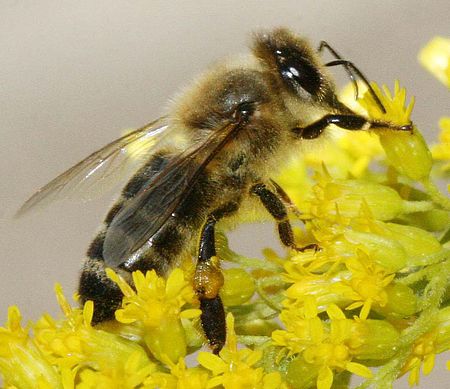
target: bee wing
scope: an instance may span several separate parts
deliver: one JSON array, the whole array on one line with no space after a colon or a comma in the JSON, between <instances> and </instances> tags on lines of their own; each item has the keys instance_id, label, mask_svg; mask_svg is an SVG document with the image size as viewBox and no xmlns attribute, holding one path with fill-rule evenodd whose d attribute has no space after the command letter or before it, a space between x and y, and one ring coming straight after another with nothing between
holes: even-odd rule
<instances>
[{"instance_id":1,"label":"bee wing","mask_svg":"<svg viewBox=\"0 0 450 389\"><path fill-rule=\"evenodd\" d=\"M127 134L96 151L51 181L31 196L16 213L16 217L20 217L32 209L41 208L56 200L71 197L75 194L79 196L88 194L88 198L96 192L105 192L113 181L112 177L117 178L141 162L143 156L148 157L148 153L153 151L166 142L170 133L166 118L161 118Z\"/></svg>"},{"instance_id":2,"label":"bee wing","mask_svg":"<svg viewBox=\"0 0 450 389\"><path fill-rule=\"evenodd\" d=\"M116 267L125 263L130 267L138 258L139 249L152 246L152 239L171 216L175 214L179 205L192 189L204 169L214 157L235 135L241 126L235 123L229 123L222 128L214 131L204 141L198 142L177 157L170 161L166 167L143 187L125 206L113 219L107 230L103 247L103 255L107 265Z\"/></svg>"}]
</instances>

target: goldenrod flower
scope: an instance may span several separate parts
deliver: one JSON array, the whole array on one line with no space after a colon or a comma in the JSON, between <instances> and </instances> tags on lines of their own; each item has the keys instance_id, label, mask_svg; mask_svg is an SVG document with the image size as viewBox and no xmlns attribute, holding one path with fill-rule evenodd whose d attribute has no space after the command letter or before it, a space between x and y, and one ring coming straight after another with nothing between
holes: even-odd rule
<instances>
[{"instance_id":1,"label":"goldenrod flower","mask_svg":"<svg viewBox=\"0 0 450 389\"><path fill-rule=\"evenodd\" d=\"M207 384L207 388L213 388L218 386L222 386L226 389L244 389L249 388L260 389L274 389L286 387L281 380L279 373L265 373L263 367L254 367L262 358L262 351L255 351L248 348L238 349L236 335L234 331L234 319L232 315L228 314L226 319L227 325L227 339L225 347L220 351L219 356L204 352L200 352L198 356L199 363L205 368L211 371L212 375Z\"/></svg>"},{"instance_id":2,"label":"goldenrod flower","mask_svg":"<svg viewBox=\"0 0 450 389\"><path fill-rule=\"evenodd\" d=\"M435 145L431 148L432 155L435 160L442 162L441 171L445 173L446 172L450 172L450 117L444 117L440 119L439 124L441 131L439 135L439 143Z\"/></svg>"},{"instance_id":3,"label":"goldenrod flower","mask_svg":"<svg viewBox=\"0 0 450 389\"><path fill-rule=\"evenodd\" d=\"M144 381L144 388L178 389L202 389L207 388L207 384L209 377L209 372L201 367L187 368L184 360L181 357L177 364L175 364L167 358L166 363L170 368L170 372L157 372L153 374Z\"/></svg>"},{"instance_id":4,"label":"goldenrod flower","mask_svg":"<svg viewBox=\"0 0 450 389\"><path fill-rule=\"evenodd\" d=\"M283 313L279 316L287 326L287 331L282 330L274 331L272 336L275 343L285 347L293 354L301 353L301 357L305 364L317 373L317 389L329 389L333 382L333 372L346 370L369 379L372 375L370 369L360 363L352 362L354 352L352 343L353 339L352 320L346 318L343 312L335 304L330 304L326 312L331 322L325 323L319 319L314 299L309 298L305 300L304 309Z\"/></svg>"},{"instance_id":5,"label":"goldenrod flower","mask_svg":"<svg viewBox=\"0 0 450 389\"><path fill-rule=\"evenodd\" d=\"M360 251L358 257L349 259L344 263L351 273L349 280L343 282L352 289L353 293L352 298L355 302L346 307L347 311L361 307L359 318L366 319L368 316L373 304L383 308L388 303L388 296L386 288L394 279L395 274L390 274L383 268L375 263L365 254Z\"/></svg>"},{"instance_id":6,"label":"goldenrod flower","mask_svg":"<svg viewBox=\"0 0 450 389\"><path fill-rule=\"evenodd\" d=\"M195 294L192 287L192 283L185 279L183 271L179 269L174 269L166 280L158 276L154 270L148 272L144 274L138 271L133 273L133 282L135 290L124 280L110 269L106 271L110 278L117 283L124 295L122 307L116 311L116 318L120 323L128 324L137 322L142 328L145 342L151 351L154 357L161 361L167 356L173 362L186 355L187 347L185 333L182 325L181 318L194 318L200 315L200 310L195 308L182 310L185 304L196 304Z\"/></svg>"},{"instance_id":7,"label":"goldenrod flower","mask_svg":"<svg viewBox=\"0 0 450 389\"><path fill-rule=\"evenodd\" d=\"M366 206L375 219L382 220L390 220L402 213L415 212L423 210L417 208L414 203L402 199L398 192L391 188L368 180L345 179L334 179L326 170L325 172L316 174L315 178L317 183L312 189L313 196L309 201L310 204L309 211L312 217L327 219L333 221L335 220L340 222L345 218L357 217L361 212L361 207Z\"/></svg>"},{"instance_id":8,"label":"goldenrod flower","mask_svg":"<svg viewBox=\"0 0 450 389\"><path fill-rule=\"evenodd\" d=\"M376 132L379 137L382 146L386 154L387 160L391 166L395 168L398 172L414 180L419 180L427 178L430 174L432 163L431 154L422 136L416 126L413 126L412 132L404 131L380 130ZM392 96L387 86L383 86L383 93L376 84L371 84L386 110L385 114L373 105L373 97L367 92L359 102L367 111L370 118L394 124L399 126L403 126L410 123L410 115L414 105L414 99L412 99L406 107L406 92L404 88L400 88L399 83L395 81L394 92Z\"/></svg>"},{"instance_id":9,"label":"goldenrod flower","mask_svg":"<svg viewBox=\"0 0 450 389\"><path fill-rule=\"evenodd\" d=\"M410 372L408 381L411 386L419 384L420 374L420 368L422 367L424 376L430 374L434 367L435 357L438 353L448 350L450 347L450 308L446 307L439 312L438 316L430 319L436 321L436 324L432 330L423 335L415 341L410 357L402 369L401 374L405 374L406 372Z\"/></svg>"},{"instance_id":10,"label":"goldenrod flower","mask_svg":"<svg viewBox=\"0 0 450 389\"><path fill-rule=\"evenodd\" d=\"M74 376L70 386L79 389L89 389L98 388L103 389L124 388L128 389L141 388L141 384L156 371L156 365L149 362L147 358L139 352L135 352L125 359L121 361L121 365L113 367L104 367L100 370L96 370L89 368L82 369L76 378ZM68 381L65 387L67 387Z\"/></svg>"},{"instance_id":11,"label":"goldenrod flower","mask_svg":"<svg viewBox=\"0 0 450 389\"><path fill-rule=\"evenodd\" d=\"M421 64L445 85L450 89L450 39L442 37L435 37L421 50L418 57Z\"/></svg>"},{"instance_id":12,"label":"goldenrod flower","mask_svg":"<svg viewBox=\"0 0 450 389\"><path fill-rule=\"evenodd\" d=\"M260 258L248 258L231 250L222 231L216 231L217 254L224 264L224 284L220 292L227 314L227 337L225 346L218 355L200 349L206 341L201 331L198 302L192 286L194 264L188 252L179 267L162 279L154 271L133 273L130 285L112 270L107 270L109 277L117 283L125 297L113 320L95 326L91 324L94 306L90 300L81 308L72 308L58 285L55 292L64 317L56 319L46 314L34 323L22 326L18 307L10 307L6 325L0 329L0 372L6 389L140 388L144 389L245 388L288 389L346 387L345 377L355 373L365 379L364 387L389 387L400 374L409 374L409 384L418 384L421 369L427 375L433 367L435 355L450 349L450 310L448 306L448 285L450 270L450 201L431 180L439 171L445 178L450 170L450 118L443 118L440 123L442 130L439 143L432 148L433 159L416 127L411 132L380 128L365 132L337 130L322 153L308 152L299 155L276 180L288 194L299 209L288 203L297 249L290 249L281 257L268 248ZM385 87L372 86L386 110L384 114L368 92L356 101L347 102L350 108L375 122L383 121L400 126L408 124L413 102L406 104L406 93L396 82L393 94ZM441 77L448 76L448 62L433 59ZM445 52L438 55L422 54L424 58L450 58ZM254 218L253 212L243 209L245 221ZM139 144L133 154L153 140L148 139ZM435 46L445 51L448 45L441 40ZM295 218L301 219L302 224L295 225ZM192 358L198 351L197 362Z\"/></svg>"},{"instance_id":13,"label":"goldenrod flower","mask_svg":"<svg viewBox=\"0 0 450 389\"><path fill-rule=\"evenodd\" d=\"M19 309L15 306L8 308L8 318L4 328L0 328L0 370L3 375L4 384L7 386L21 388L36 388L43 389L61 387L61 382L59 376L32 341L28 334L28 330L21 326L21 317Z\"/></svg>"}]
</instances>

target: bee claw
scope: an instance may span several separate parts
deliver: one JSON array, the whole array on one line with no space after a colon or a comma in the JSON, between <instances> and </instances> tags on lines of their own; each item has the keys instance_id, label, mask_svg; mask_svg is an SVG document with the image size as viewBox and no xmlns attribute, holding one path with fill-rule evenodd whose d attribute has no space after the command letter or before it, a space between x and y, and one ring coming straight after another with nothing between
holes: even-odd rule
<instances>
[{"instance_id":1,"label":"bee claw","mask_svg":"<svg viewBox=\"0 0 450 389\"><path fill-rule=\"evenodd\" d=\"M294 251L295 250L299 252L304 252L308 250L314 250L315 253L322 250L322 249L318 244L314 243L301 247L294 247Z\"/></svg>"}]
</instances>

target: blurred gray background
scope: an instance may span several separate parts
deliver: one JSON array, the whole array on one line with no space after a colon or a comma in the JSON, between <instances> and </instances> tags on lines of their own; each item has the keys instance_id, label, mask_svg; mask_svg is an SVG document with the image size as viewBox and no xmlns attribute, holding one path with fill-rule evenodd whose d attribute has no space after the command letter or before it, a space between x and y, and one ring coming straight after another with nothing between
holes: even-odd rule
<instances>
[{"instance_id":1,"label":"blurred gray background","mask_svg":"<svg viewBox=\"0 0 450 389\"><path fill-rule=\"evenodd\" d=\"M435 35L450 36L450 4L448 0L436 1L212 1L101 0L93 1L24 1L0 0L0 133L1 137L0 188L0 253L2 264L0 275L0 323L5 320L8 305L18 304L26 319L36 319L44 310L54 314L58 311L53 292L53 282L60 281L69 296L75 288L81 259L112 198L106 198L88 203L60 202L43 212L18 220L12 220L13 213L31 193L61 172L106 143L118 137L123 129L139 126L160 115L168 99L209 64L225 56L245 52L252 31L275 26L286 26L309 38L315 45L325 39L372 79L391 85L397 77L417 99L413 118L430 141L436 137L438 118L449 113L450 100L448 91L420 66L416 59L419 49ZM278 245L272 224L247 226L230 234L234 248L243 253L257 255L265 245ZM435 375L422 381L422 387L445 387L445 376ZM333 72L343 85L347 80L342 69L334 68ZM441 360L435 373L444 373L444 364Z\"/></svg>"}]
</instances>

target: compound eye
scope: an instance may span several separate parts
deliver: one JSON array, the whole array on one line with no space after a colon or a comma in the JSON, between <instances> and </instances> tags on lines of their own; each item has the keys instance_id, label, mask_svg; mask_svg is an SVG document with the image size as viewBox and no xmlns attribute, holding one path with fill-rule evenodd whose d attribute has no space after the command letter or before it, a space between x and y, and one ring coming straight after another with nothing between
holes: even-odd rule
<instances>
[{"instance_id":1,"label":"compound eye","mask_svg":"<svg viewBox=\"0 0 450 389\"><path fill-rule=\"evenodd\" d=\"M277 49L275 53L276 55L276 60L279 71L283 79L287 84L292 89L297 93L301 93L300 88L312 96L316 96L320 90L321 84L321 76L318 70L308 59L301 55L301 53L296 50L288 49Z\"/></svg>"}]
</instances>

